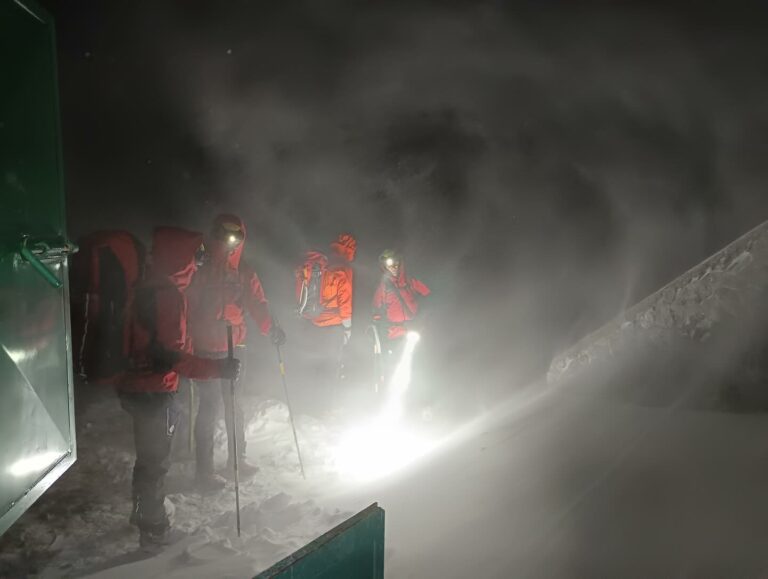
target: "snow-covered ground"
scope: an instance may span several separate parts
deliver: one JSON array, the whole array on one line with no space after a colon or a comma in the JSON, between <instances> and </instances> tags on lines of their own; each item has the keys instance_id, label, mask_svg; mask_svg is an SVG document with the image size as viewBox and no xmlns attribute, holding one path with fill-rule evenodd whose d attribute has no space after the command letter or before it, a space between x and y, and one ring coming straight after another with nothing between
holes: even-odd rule
<instances>
[{"instance_id":1,"label":"snow-covered ground","mask_svg":"<svg viewBox=\"0 0 768 579\"><path fill-rule=\"evenodd\" d=\"M252 417L248 425L249 458L260 466L260 472L250 480L241 481L242 537L236 537L234 513L234 486L231 482L222 493L201 495L192 490L193 462L174 462L166 486L175 527L191 535L176 547L184 556L178 561L172 548L152 565L145 561L141 568L144 577L174 576L171 568L176 568L180 577L252 576L328 530L352 514L334 509L322 509L313 499L320 487L333 483L333 457L329 455L334 434L308 415L299 417L297 426L302 442L309 483L301 479L285 404L276 400L248 401ZM136 559L137 533L127 520L130 509L130 478L133 459L129 420L111 391L91 392L84 411L79 413L79 458L75 466L3 537L0 547L0 576L75 577ZM222 422L216 438L218 458L223 458L225 441ZM121 568L97 575L107 577L134 576L133 571ZM209 567L215 560L216 572Z\"/></svg>"},{"instance_id":2,"label":"snow-covered ground","mask_svg":"<svg viewBox=\"0 0 768 579\"><path fill-rule=\"evenodd\" d=\"M222 493L203 497L189 490L188 464L176 464L169 478L169 500L175 508L175 525L192 535L152 559L130 562L137 534L127 523L131 454L127 419L109 395L91 403L81 417L80 462L4 537L1 545L3 576L58 577L250 577L337 524L351 514L376 500L386 510L386 576L393 579L559 577L765 577L768 570L768 503L764 500L768 477L768 420L764 414L731 414L690 410L681 406L656 407L628 404L603 395L605 390L535 384L520 390L491 412L464 423L419 428L390 439L406 446L396 447L390 473L369 471L364 460L354 461L360 440L377 432L376 422L328 416L321 420L298 415L298 430L307 472L306 482L299 473L285 405L275 400L250 400L252 417L248 427L249 457L262 468L255 478L242 484L243 537L234 536L232 485ZM368 439L379 454L393 450ZM223 437L217 439L221 459Z\"/></svg>"},{"instance_id":3,"label":"snow-covered ground","mask_svg":"<svg viewBox=\"0 0 768 579\"><path fill-rule=\"evenodd\" d=\"M349 492L379 474L381 463L392 471L427 449L413 434L397 434L391 427L382 431L373 417L336 409L336 413L324 412L322 420L300 412L295 418L306 477L302 478L285 401L247 396L242 402L249 417L246 430L248 459L261 469L251 480L240 480L242 537L236 536L234 483L230 482L223 492L202 495L193 489L194 462L184 458L186 441L182 436L175 439L174 462L166 481L167 503L175 527L189 536L152 559L137 550L138 531L127 523L130 510L130 483L133 459L130 418L121 408L115 394L108 388L80 386L77 404L78 461L0 541L0 577L211 577L251 577L309 542L354 514L351 510L336 507ZM215 438L217 462L226 456L224 425L220 419Z\"/></svg>"}]
</instances>

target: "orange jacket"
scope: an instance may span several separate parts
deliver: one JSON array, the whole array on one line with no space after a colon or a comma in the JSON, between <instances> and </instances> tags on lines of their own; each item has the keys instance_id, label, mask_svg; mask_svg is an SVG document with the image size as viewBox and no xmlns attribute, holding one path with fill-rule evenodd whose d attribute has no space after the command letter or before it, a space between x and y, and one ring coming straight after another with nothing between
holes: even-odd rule
<instances>
[{"instance_id":1,"label":"orange jacket","mask_svg":"<svg viewBox=\"0 0 768 579\"><path fill-rule=\"evenodd\" d=\"M356 251L356 240L350 234L341 234L331 245L331 256L328 260L321 284L320 302L323 308L322 313L310 321L317 326L322 327L344 324L350 326L353 310L353 270L350 264L354 259ZM307 252L307 260L325 258L318 252ZM296 292L300 292L300 280Z\"/></svg>"}]
</instances>

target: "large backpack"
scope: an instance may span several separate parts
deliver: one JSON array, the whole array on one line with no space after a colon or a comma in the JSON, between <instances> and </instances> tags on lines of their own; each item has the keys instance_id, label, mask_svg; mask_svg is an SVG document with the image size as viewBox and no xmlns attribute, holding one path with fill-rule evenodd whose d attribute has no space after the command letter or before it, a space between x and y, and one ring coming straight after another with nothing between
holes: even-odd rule
<instances>
[{"instance_id":1,"label":"large backpack","mask_svg":"<svg viewBox=\"0 0 768 579\"><path fill-rule=\"evenodd\" d=\"M79 241L80 251L72 259L70 275L71 283L71 309L73 354L75 371L89 383L111 383L127 368L130 343L130 319L137 287L143 277L146 253L143 246L133 235L125 231L101 231L88 235Z\"/></svg>"},{"instance_id":2,"label":"large backpack","mask_svg":"<svg viewBox=\"0 0 768 579\"><path fill-rule=\"evenodd\" d=\"M311 321L317 318L324 310L322 299L324 284L328 282L328 259L323 253L315 251L308 251L305 255L305 261L296 271L296 285L297 315Z\"/></svg>"}]
</instances>

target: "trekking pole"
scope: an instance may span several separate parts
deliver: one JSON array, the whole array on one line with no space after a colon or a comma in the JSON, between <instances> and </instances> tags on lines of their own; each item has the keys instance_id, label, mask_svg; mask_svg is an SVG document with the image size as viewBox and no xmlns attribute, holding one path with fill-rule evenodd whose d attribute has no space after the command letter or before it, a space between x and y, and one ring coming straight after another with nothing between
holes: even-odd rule
<instances>
[{"instance_id":1,"label":"trekking pole","mask_svg":"<svg viewBox=\"0 0 768 579\"><path fill-rule=\"evenodd\" d=\"M195 385L193 380L189 380L189 412L188 425L189 429L188 438L188 448L191 456L194 452L194 433L196 417L194 412L195 408Z\"/></svg>"},{"instance_id":2,"label":"trekking pole","mask_svg":"<svg viewBox=\"0 0 768 579\"><path fill-rule=\"evenodd\" d=\"M240 502L239 491L239 461L237 443L237 428L235 424L236 416L235 383L236 381L233 377L230 381L232 424L232 431L228 434L231 437L234 455L233 462L235 489L236 515L236 524L238 537L242 536L241 535ZM232 326L227 324L227 336L228 358L231 362L234 358L233 332Z\"/></svg>"},{"instance_id":3,"label":"trekking pole","mask_svg":"<svg viewBox=\"0 0 768 579\"><path fill-rule=\"evenodd\" d=\"M294 421L288 391L286 380L285 367L279 345L275 344L277 353L281 378L286 400L290 422L297 452L298 460L302 476L305 480L306 477L304 469ZM273 318L274 323L276 323Z\"/></svg>"}]
</instances>

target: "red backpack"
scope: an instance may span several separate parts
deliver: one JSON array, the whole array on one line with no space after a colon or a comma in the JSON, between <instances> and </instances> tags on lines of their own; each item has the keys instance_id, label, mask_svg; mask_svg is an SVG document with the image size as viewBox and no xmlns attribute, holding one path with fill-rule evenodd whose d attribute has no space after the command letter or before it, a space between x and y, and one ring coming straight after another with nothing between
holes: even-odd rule
<instances>
[{"instance_id":1,"label":"red backpack","mask_svg":"<svg viewBox=\"0 0 768 579\"><path fill-rule=\"evenodd\" d=\"M127 231L98 231L79 240L80 251L71 260L70 279L71 317L74 370L88 382L110 384L127 367L130 333L130 314L135 298L137 285L143 278L146 251L138 239Z\"/></svg>"}]
</instances>

